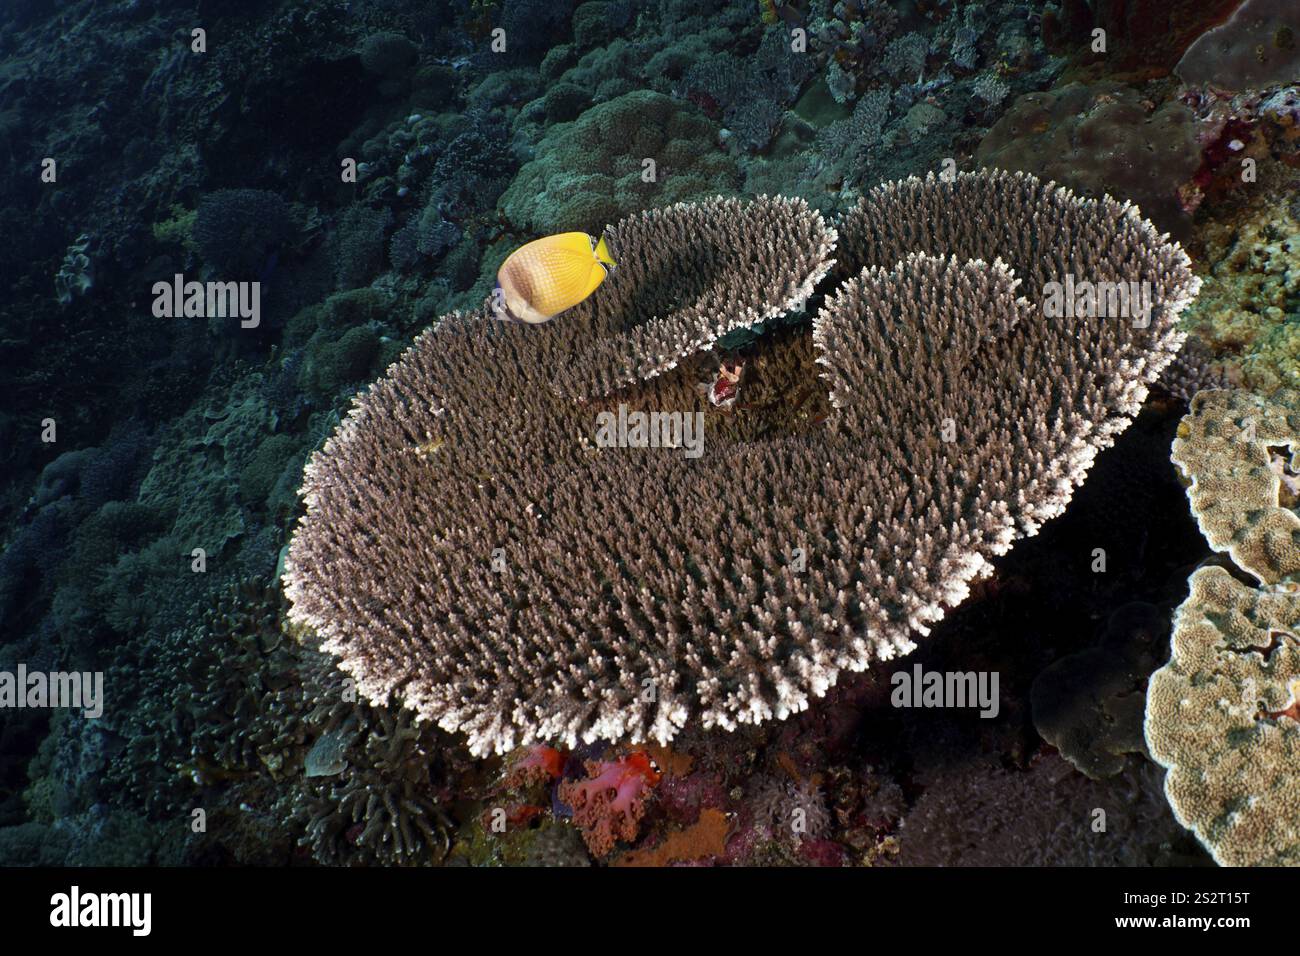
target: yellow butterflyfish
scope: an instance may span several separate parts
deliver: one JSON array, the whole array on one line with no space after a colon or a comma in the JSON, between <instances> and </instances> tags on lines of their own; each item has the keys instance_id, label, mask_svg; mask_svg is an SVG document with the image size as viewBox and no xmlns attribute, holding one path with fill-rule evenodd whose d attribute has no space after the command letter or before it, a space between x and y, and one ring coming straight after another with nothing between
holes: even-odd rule
<instances>
[{"instance_id":1,"label":"yellow butterflyfish","mask_svg":"<svg viewBox=\"0 0 1300 956\"><path fill-rule=\"evenodd\" d=\"M492 311L497 319L535 324L545 322L589 297L601 284L614 263L603 236L597 241L584 232L569 232L550 236L527 243L509 255L498 270L496 287L492 299Z\"/></svg>"}]
</instances>

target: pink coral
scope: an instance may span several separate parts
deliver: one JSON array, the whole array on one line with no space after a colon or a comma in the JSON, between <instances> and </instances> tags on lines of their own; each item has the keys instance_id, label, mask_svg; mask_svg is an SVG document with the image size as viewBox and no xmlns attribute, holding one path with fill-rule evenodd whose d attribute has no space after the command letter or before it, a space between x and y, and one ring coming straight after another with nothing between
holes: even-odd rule
<instances>
[{"instance_id":1,"label":"pink coral","mask_svg":"<svg viewBox=\"0 0 1300 956\"><path fill-rule=\"evenodd\" d=\"M561 775L565 760L565 752L542 744L537 744L518 749L509 762L502 781L506 787L525 787L540 783L548 783Z\"/></svg>"},{"instance_id":2,"label":"pink coral","mask_svg":"<svg viewBox=\"0 0 1300 956\"><path fill-rule=\"evenodd\" d=\"M639 822L644 813L650 790L658 783L659 773L647 755L638 751L616 761L588 761L585 766L590 776L585 780L566 781L560 784L559 798L573 808L573 821L581 830L588 847L595 856L604 856L611 852L618 841L633 841L637 835Z\"/></svg>"}]
</instances>

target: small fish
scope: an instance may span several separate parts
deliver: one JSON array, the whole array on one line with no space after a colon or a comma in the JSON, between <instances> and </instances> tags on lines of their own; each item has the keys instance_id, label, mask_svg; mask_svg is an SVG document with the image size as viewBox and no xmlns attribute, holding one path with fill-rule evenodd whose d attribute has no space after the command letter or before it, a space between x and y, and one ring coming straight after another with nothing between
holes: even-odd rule
<instances>
[{"instance_id":1,"label":"small fish","mask_svg":"<svg viewBox=\"0 0 1300 956\"><path fill-rule=\"evenodd\" d=\"M614 263L603 236L597 241L584 232L570 232L550 236L528 243L511 253L498 270L497 284L492 297L492 311L496 319L534 324L542 323L585 300L600 286Z\"/></svg>"}]
</instances>

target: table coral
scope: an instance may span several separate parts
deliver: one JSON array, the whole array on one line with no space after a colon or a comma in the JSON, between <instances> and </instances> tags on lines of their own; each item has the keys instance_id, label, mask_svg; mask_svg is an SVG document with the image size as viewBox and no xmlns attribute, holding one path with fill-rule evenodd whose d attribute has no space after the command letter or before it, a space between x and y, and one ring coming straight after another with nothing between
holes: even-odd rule
<instances>
[{"instance_id":1,"label":"table coral","mask_svg":"<svg viewBox=\"0 0 1300 956\"><path fill-rule=\"evenodd\" d=\"M1126 425L1182 341L1172 323L1197 287L1185 255L1125 205L1085 200L1024 175L988 172L883 185L839 224L841 289L826 301L810 333L785 340L819 359L824 385L809 370L799 387L831 393L830 417L789 432L763 431L761 417L707 409L695 371L665 357L693 355L724 316L776 314L826 265L825 236L804 207L781 200L711 207L716 232L681 227L702 220L687 207L624 220L613 233L644 252L636 270L616 270L582 310L540 327L501 326L476 316L448 316L368 391L305 473L306 515L291 544L285 577L294 620L316 630L368 698L398 697L447 730L464 730L474 753L504 750L535 741L669 740L689 721L730 729L803 711L847 672L907 653L1013 542L1061 511L1101 449ZM620 406L708 414L710 453L696 460L662 449L597 449L589 437L596 414ZM1097 279L1149 282L1155 306L1149 324L1076 318L1046 321L1030 297L1064 271ZM615 365L586 357L594 341L649 380L601 395L626 380ZM946 416L955 426L953 449L939 436ZM738 266L755 278L735 283Z\"/></svg>"}]
</instances>

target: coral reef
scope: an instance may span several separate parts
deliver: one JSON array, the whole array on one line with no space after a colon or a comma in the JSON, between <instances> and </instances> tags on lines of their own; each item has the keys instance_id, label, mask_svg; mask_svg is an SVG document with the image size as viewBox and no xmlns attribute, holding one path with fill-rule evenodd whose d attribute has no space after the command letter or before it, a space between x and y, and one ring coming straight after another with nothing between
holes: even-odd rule
<instances>
[{"instance_id":1,"label":"coral reef","mask_svg":"<svg viewBox=\"0 0 1300 956\"><path fill-rule=\"evenodd\" d=\"M1170 456L1188 482L1187 492L1192 512L1205 538L1216 551L1227 553L1236 565L1266 584L1300 581L1300 511L1297 507L1300 479L1300 392L1280 392L1267 399L1244 391L1209 390L1194 396L1190 412L1181 422Z\"/></svg>"},{"instance_id":2,"label":"coral reef","mask_svg":"<svg viewBox=\"0 0 1300 956\"><path fill-rule=\"evenodd\" d=\"M1152 675L1148 692L1145 730L1151 753L1169 770L1164 790L1179 821L1194 832L1221 865L1300 865L1300 827L1295 796L1300 783L1300 718L1296 715L1300 682L1300 598L1294 590L1254 589L1240 583L1223 567L1205 567L1192 574L1189 599L1177 610L1170 662Z\"/></svg>"},{"instance_id":3,"label":"coral reef","mask_svg":"<svg viewBox=\"0 0 1300 956\"><path fill-rule=\"evenodd\" d=\"M1093 196L1108 195L1133 202L1162 229L1186 232L1186 218L1179 190L1192 181L1200 166L1202 155L1192 111L1176 99L1154 106L1141 92L1112 82L1089 84L1073 82L1046 92L1029 93L1017 99L981 142L975 156L978 164L1029 172Z\"/></svg>"},{"instance_id":4,"label":"coral reef","mask_svg":"<svg viewBox=\"0 0 1300 956\"><path fill-rule=\"evenodd\" d=\"M1 178L0 667L104 671L104 718L33 708L0 710L0 864L49 866L1142 864L1209 861L1174 818L1142 753L1139 705L1193 566L1210 558L1167 455L1184 401L1230 382L1259 395L1197 398L1178 447L1205 533L1272 583L1254 591L1203 569L1159 685L1170 800L1221 860L1278 860L1294 774L1236 772L1244 754L1276 769L1294 738L1291 539L1300 488L1295 454L1300 126L1293 5L1272 0L660 0L342 0L172 3L0 2L0 148L22 174ZM480 306L506 253L544 230L605 228L622 254L599 295L544 328L487 326ZM1153 329L1042 315L1043 283L1067 275L1154 281ZM893 669L999 671L1001 716L894 709L887 693ZM1176 331L1168 324L1192 285L1184 262L1122 210L1001 176L876 188L878 183L984 163L1037 172L1089 196L1129 199L1186 245L1205 286ZM260 280L262 324L153 316L149 289L179 273L192 280ZM322 554L315 621L336 622L334 650L286 616L279 588ZM604 447L600 422L659 413L659 448ZM316 510L291 545L305 461L325 443ZM1214 443L1267 420L1253 448ZM1160 387L1121 437L1152 379ZM503 761L479 755L529 742Z\"/></svg>"},{"instance_id":5,"label":"coral reef","mask_svg":"<svg viewBox=\"0 0 1300 956\"><path fill-rule=\"evenodd\" d=\"M597 448L587 439L596 410L631 403L678 409L686 368L592 408L555 372L591 326L625 330L634 316L604 313L601 297L574 319L522 330L453 315L424 337L364 398L307 470L303 493L308 507L285 562L292 618L317 630L367 697L383 700L392 692L448 730L463 730L477 753L539 740L670 739L689 718L730 729L798 712L832 686L840 673L906 653L1011 543L1061 511L1097 453L1122 430L1182 340L1172 324L1197 287L1184 255L1125 206L1082 200L1023 175L987 173L882 186L841 223L843 272L863 269L823 305L812 336L835 409L820 431L747 442L715 437L707 458ZM1018 282L1041 290L1063 267L1082 276L1151 283L1154 306L1149 323L1028 317L1037 307L1015 293ZM684 234L658 248L678 273L735 257ZM649 277L614 300L654 314L668 286ZM757 250L790 210L755 224L764 230L744 240ZM943 418L956 426L960 457L944 453ZM682 513L665 522L654 502L672 502ZM805 518L780 504L797 499L812 509ZM725 525L728 553L715 547ZM624 225L654 228L649 216ZM794 547L808 564L796 571Z\"/></svg>"},{"instance_id":6,"label":"coral reef","mask_svg":"<svg viewBox=\"0 0 1300 956\"><path fill-rule=\"evenodd\" d=\"M615 761L587 761L586 766L587 778L561 781L557 797L572 809L572 818L592 853L598 857L608 856L618 841L631 842L637 838L639 822L644 814L649 796L661 776L645 752L637 751Z\"/></svg>"},{"instance_id":7,"label":"coral reef","mask_svg":"<svg viewBox=\"0 0 1300 956\"><path fill-rule=\"evenodd\" d=\"M500 209L511 224L528 233L545 234L573 229L595 232L626 215L643 209L734 191L737 184L733 163L714 149L719 129L705 118L662 95L640 90L591 108L573 123L557 126L539 146L536 156L523 166L500 199Z\"/></svg>"},{"instance_id":8,"label":"coral reef","mask_svg":"<svg viewBox=\"0 0 1300 956\"><path fill-rule=\"evenodd\" d=\"M1289 0L1244 0L1227 21L1205 32L1190 45L1174 69L1179 77L1187 84L1209 84L1228 89L1262 88L1295 81L1300 74L1300 12Z\"/></svg>"}]
</instances>

